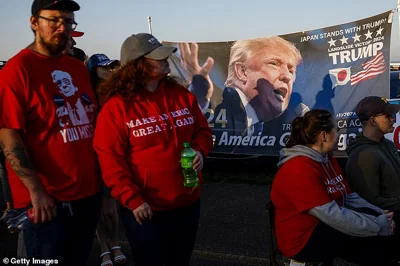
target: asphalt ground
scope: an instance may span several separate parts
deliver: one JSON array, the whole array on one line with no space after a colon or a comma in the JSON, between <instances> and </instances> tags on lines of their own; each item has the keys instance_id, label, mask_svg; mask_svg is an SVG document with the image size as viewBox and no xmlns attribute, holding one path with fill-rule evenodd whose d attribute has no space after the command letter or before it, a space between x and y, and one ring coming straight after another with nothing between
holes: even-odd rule
<instances>
[{"instance_id":1,"label":"asphalt ground","mask_svg":"<svg viewBox=\"0 0 400 266\"><path fill-rule=\"evenodd\" d=\"M269 185L263 185L235 184L226 183L210 183L203 186L201 201L201 217L194 251L193 253L191 265L196 266L200 265L215 266L269 265L268 254L267 227L267 217L265 211L265 206L269 196ZM1 229L0 234L0 261L5 257L11 258L16 256L17 242L15 235L11 235L7 232ZM99 256L100 252L97 240L94 239L93 249L87 266L98 266L101 264ZM134 265L132 262L130 249L122 227L121 230L119 240L123 250L129 259L127 265ZM341 261L337 260L335 265L351 265ZM288 262L280 260L283 263Z\"/></svg>"}]
</instances>

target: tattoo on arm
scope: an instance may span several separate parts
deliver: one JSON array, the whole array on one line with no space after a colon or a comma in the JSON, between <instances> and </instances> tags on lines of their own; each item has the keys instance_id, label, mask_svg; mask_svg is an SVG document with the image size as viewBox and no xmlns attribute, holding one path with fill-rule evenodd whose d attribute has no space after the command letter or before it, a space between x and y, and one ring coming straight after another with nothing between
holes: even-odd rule
<instances>
[{"instance_id":1,"label":"tattoo on arm","mask_svg":"<svg viewBox=\"0 0 400 266\"><path fill-rule=\"evenodd\" d=\"M22 144L17 142L12 146L8 148L4 147L4 146L0 141L0 148L2 149L5 156L7 160L11 167L17 175L21 178L36 176L36 174L32 165L29 158L25 148Z\"/></svg>"},{"instance_id":2,"label":"tattoo on arm","mask_svg":"<svg viewBox=\"0 0 400 266\"><path fill-rule=\"evenodd\" d=\"M0 163L3 168L5 168L5 155L3 151L5 146L4 146L3 142L0 141Z\"/></svg>"},{"instance_id":3,"label":"tattoo on arm","mask_svg":"<svg viewBox=\"0 0 400 266\"><path fill-rule=\"evenodd\" d=\"M6 176L4 168L5 170L5 158L3 153L4 145L0 140L0 179L4 179Z\"/></svg>"}]
</instances>

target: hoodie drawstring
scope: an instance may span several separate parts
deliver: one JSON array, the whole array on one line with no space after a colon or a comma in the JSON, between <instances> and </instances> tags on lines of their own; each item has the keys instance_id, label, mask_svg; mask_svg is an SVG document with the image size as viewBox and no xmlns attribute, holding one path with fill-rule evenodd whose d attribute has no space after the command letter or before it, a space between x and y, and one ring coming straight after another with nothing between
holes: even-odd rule
<instances>
[{"instance_id":1,"label":"hoodie drawstring","mask_svg":"<svg viewBox=\"0 0 400 266\"><path fill-rule=\"evenodd\" d=\"M63 209L68 208L71 216L73 216L73 212L71 204L68 202L62 202L62 207Z\"/></svg>"},{"instance_id":2,"label":"hoodie drawstring","mask_svg":"<svg viewBox=\"0 0 400 266\"><path fill-rule=\"evenodd\" d=\"M171 116L170 109L169 111L168 103L163 90L162 92L163 94L163 101L165 109L167 112L168 117L172 127L174 143L176 148L178 148L178 138L177 133L176 126Z\"/></svg>"},{"instance_id":3,"label":"hoodie drawstring","mask_svg":"<svg viewBox=\"0 0 400 266\"><path fill-rule=\"evenodd\" d=\"M176 128L170 112L168 102L165 96L165 84L161 83L160 83L158 88L156 89L160 91L157 91L162 95L154 95L154 93L158 93L156 92L150 93L146 91L143 94L143 96L146 101L152 110L159 116L163 117L163 119L165 119L164 114L168 116L168 120L170 124L172 132L173 132L173 136L175 147L178 147L178 138ZM160 98L159 97L163 98L163 108L160 110L156 104L154 104L154 97ZM164 134L168 143L169 140L169 129L168 127L164 130Z\"/></svg>"}]
</instances>

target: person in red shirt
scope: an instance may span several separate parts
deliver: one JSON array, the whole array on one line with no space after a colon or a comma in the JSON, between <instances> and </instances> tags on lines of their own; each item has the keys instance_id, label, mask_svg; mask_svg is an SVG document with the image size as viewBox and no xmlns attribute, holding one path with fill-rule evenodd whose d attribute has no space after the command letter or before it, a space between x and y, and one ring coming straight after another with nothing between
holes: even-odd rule
<instances>
[{"instance_id":1,"label":"person in red shirt","mask_svg":"<svg viewBox=\"0 0 400 266\"><path fill-rule=\"evenodd\" d=\"M0 74L0 147L7 160L7 169L12 196L13 207L20 210L33 209L35 216L33 223L28 218L24 221L23 232L26 251L28 258L57 259L59 265L85 265L90 253L100 205L99 186L100 181L96 155L92 145L96 112L97 106L87 70L83 64L71 57L62 54L73 31L77 25L74 19L74 12L80 9L79 5L71 0L34 0L32 6L31 27L35 34L34 42L10 59Z\"/></svg>"},{"instance_id":2,"label":"person in red shirt","mask_svg":"<svg viewBox=\"0 0 400 266\"><path fill-rule=\"evenodd\" d=\"M283 255L298 261L323 261L330 265L335 257L341 257L352 262L362 265L388 265L391 258L388 246L391 238L380 236L391 236L394 232L393 214L383 210L369 203L356 194L352 193L338 163L330 153L335 149L338 141L338 134L331 112L324 110L315 109L308 112L302 117L298 117L293 120L291 127L291 134L286 146L280 153L279 169L272 183L271 199L275 209L275 223L277 243L279 248Z\"/></svg>"},{"instance_id":3,"label":"person in red shirt","mask_svg":"<svg viewBox=\"0 0 400 266\"><path fill-rule=\"evenodd\" d=\"M201 184L203 162L213 145L211 131L194 95L168 75L170 71L167 59L177 48L164 46L153 36L144 32L128 37L121 46L121 69L115 72L110 79L100 84L100 91L105 97L105 103L99 115L95 132L94 145L100 164L104 182L111 189L111 193L122 205L121 216L133 254L134 265L189 265L199 221L200 209L200 186L194 189L184 187L180 156L184 142L189 142L197 154L193 166L198 173Z\"/></svg>"}]
</instances>

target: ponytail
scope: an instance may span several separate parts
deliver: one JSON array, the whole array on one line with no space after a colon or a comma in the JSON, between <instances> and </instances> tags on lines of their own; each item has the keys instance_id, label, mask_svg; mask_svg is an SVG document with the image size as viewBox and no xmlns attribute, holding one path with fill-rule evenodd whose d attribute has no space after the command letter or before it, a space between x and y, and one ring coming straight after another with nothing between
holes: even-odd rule
<instances>
[{"instance_id":1,"label":"ponytail","mask_svg":"<svg viewBox=\"0 0 400 266\"><path fill-rule=\"evenodd\" d=\"M324 131L327 132L331 132L334 127L332 114L329 111L320 109L314 109L309 111L302 117L297 117L292 121L291 126L291 133L289 138L285 146L289 148L297 145L306 145L315 144L315 143L320 132Z\"/></svg>"},{"instance_id":2,"label":"ponytail","mask_svg":"<svg viewBox=\"0 0 400 266\"><path fill-rule=\"evenodd\" d=\"M303 125L304 117L297 117L292 121L291 126L291 133L289 138L286 144L286 147L290 148L296 145L305 145L306 143L304 140L302 131L304 131L303 129Z\"/></svg>"}]
</instances>

